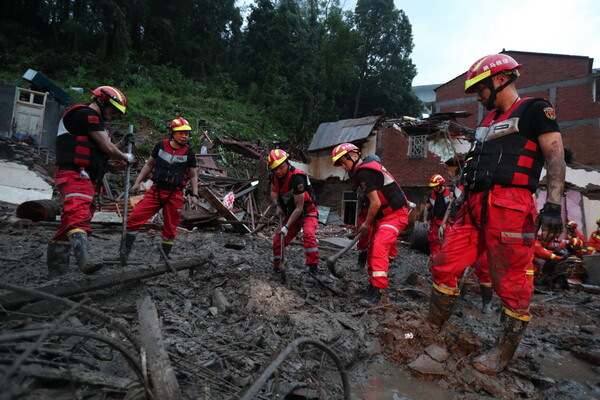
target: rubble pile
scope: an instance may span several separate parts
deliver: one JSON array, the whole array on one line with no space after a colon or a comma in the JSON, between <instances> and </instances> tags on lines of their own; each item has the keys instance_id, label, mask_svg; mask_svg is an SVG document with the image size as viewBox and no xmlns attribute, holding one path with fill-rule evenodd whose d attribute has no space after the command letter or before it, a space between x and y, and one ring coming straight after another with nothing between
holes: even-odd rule
<instances>
[{"instance_id":1,"label":"rubble pile","mask_svg":"<svg viewBox=\"0 0 600 400\"><path fill-rule=\"evenodd\" d=\"M367 285L365 271L355 269L356 253L351 250L336 261L343 278L331 276L324 261L340 249L327 238L345 238L353 232L344 226L318 225L321 263L316 278L308 274L300 239L295 239L286 250L287 283L272 280L272 238L276 225L267 218L265 228L251 235L250 208L245 209L248 230L237 229L231 222L194 224L181 229L168 262L159 261L160 225L148 226L139 236L125 269L117 261L121 234L113 223L96 224L89 242L91 253L104 267L92 276L79 273L72 258L70 273L50 281L47 277L45 250L57 223L45 221L25 223L15 217L15 206L3 205L0 221L0 274L0 378L5 398L89 398L122 399L163 398L218 399L274 398L272 393L288 393L287 399L346 398L358 399L397 398L396 387L378 387L374 366L389 361L394 367L385 374L401 371L411 375L413 390L418 390L419 382L435 381L440 398L573 399L600 398L600 296L573 288L537 287L531 308L534 317L509 368L495 377L482 374L472 367L470 359L493 342L500 325L499 300L494 297L494 314L482 314L479 287L474 277L467 281L456 311L442 330L432 330L426 322L430 284L427 256L410 248L407 239L399 243L399 256L390 266L390 286L381 305L364 309L358 302ZM224 192L244 192L249 183L223 180L209 187L219 196ZM254 228L258 227L262 213L254 213Z\"/></svg>"}]
</instances>

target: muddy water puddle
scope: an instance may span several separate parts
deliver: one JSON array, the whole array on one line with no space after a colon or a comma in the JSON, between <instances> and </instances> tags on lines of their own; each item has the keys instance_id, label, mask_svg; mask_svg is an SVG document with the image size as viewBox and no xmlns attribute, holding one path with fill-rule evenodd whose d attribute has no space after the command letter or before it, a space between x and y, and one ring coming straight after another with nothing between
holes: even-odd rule
<instances>
[{"instance_id":1,"label":"muddy water puddle","mask_svg":"<svg viewBox=\"0 0 600 400\"><path fill-rule=\"evenodd\" d=\"M552 352L538 359L542 373L546 376L555 380L570 380L583 383L587 383L592 386L597 386L600 382L600 376L594 370L593 366L589 363L574 357L568 353L560 352ZM600 399L600 393L587 392L591 399Z\"/></svg>"},{"instance_id":2,"label":"muddy water puddle","mask_svg":"<svg viewBox=\"0 0 600 400\"><path fill-rule=\"evenodd\" d=\"M396 365L389 363L383 363L375 366L371 369L365 382L359 385L355 383L352 386L352 399L369 400L415 400L422 399L453 400L458 393L453 391L444 390L438 386L436 382L421 380L414 377L408 372L400 370Z\"/></svg>"}]
</instances>

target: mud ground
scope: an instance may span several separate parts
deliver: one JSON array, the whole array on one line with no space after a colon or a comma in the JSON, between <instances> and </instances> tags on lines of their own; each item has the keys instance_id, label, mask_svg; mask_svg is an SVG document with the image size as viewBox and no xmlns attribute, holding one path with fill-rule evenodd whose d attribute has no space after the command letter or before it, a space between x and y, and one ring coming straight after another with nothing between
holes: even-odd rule
<instances>
[{"instance_id":1,"label":"mud ground","mask_svg":"<svg viewBox=\"0 0 600 400\"><path fill-rule=\"evenodd\" d=\"M540 287L534 296L532 310L534 317L509 368L495 377L486 376L472 368L471 359L493 343L500 327L498 298L494 297L495 315L485 315L480 312L479 288L474 277L466 285L457 310L441 331L432 331L426 323L430 282L426 256L409 248L404 240L400 242L398 258L391 265L391 283L383 305L368 310L357 303L366 285L365 271L354 269L356 253L350 252L337 261L347 272L345 279L333 278L322 261L319 276L322 284L310 279L305 266L301 243L296 239L286 250L287 284L271 280L271 227L254 236L242 235L218 227L180 233L171 256L173 260L193 258L201 254L213 253L213 262L195 270L192 276L185 270L77 296L73 300L89 299L87 305L107 313L139 335L136 303L148 294L155 304L162 323L162 334L184 396L190 399L227 399L238 389L251 384L261 370L284 347L298 337L317 338L335 351L347 369L354 399L417 398L392 396L393 387L379 388L378 395L369 395L366 389L375 366L384 362L412 375L417 382L432 381L456 399L496 398L501 399L600 399L600 295L574 291L553 291ZM81 277L71 257L71 272L55 281L46 280L45 248L55 228L38 223L21 223L14 216L14 208L4 205L0 214L1 281L32 288ZM43 301L14 310L5 310L0 317L0 330L5 332L47 323L65 309ZM109 348L83 341L71 343L71 351L86 354L99 370L122 376L133 375ZM96 230L90 241L91 252L98 261L117 257L120 238L120 227L107 227ZM159 259L157 248L161 232L148 231L140 234L130 258L137 265L156 263ZM118 335L102 324L84 317L72 316L62 323L66 326L83 326L113 337ZM94 387L82 385L67 391L77 398L136 398L130 393L104 392L103 397L93 397ZM48 385L48 381L32 380L18 374L10 383L28 388L20 398L31 398L25 394ZM322 238L349 233L340 227L321 226L317 234ZM107 263L98 276L121 271L120 265ZM0 363L5 369L11 348L0 347ZM573 374L565 360L578 360L578 371ZM320 255L323 259L335 253L324 245ZM57 392L62 386L54 382L50 387ZM212 380L200 372L210 370Z\"/></svg>"}]
</instances>

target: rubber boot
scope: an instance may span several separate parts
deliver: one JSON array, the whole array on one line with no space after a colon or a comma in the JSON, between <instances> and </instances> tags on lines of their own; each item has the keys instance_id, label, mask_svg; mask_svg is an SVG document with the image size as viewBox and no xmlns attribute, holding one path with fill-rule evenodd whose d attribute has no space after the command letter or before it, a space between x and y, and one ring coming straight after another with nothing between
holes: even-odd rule
<instances>
[{"instance_id":1,"label":"rubber boot","mask_svg":"<svg viewBox=\"0 0 600 400\"><path fill-rule=\"evenodd\" d=\"M367 251L365 250L359 250L358 253L357 263L356 264L354 270L359 271L363 270L366 268L367 256Z\"/></svg>"},{"instance_id":2,"label":"rubber boot","mask_svg":"<svg viewBox=\"0 0 600 400\"><path fill-rule=\"evenodd\" d=\"M54 278L63 275L68 272L70 251L71 251L71 246L70 242L51 241L48 243L47 254L47 265L49 277Z\"/></svg>"},{"instance_id":3,"label":"rubber boot","mask_svg":"<svg viewBox=\"0 0 600 400\"><path fill-rule=\"evenodd\" d=\"M169 255L172 249L173 245L173 241L170 241L163 239L161 245L162 251L167 258L168 259L170 259ZM162 253L161 255L161 259L163 257Z\"/></svg>"},{"instance_id":4,"label":"rubber boot","mask_svg":"<svg viewBox=\"0 0 600 400\"><path fill-rule=\"evenodd\" d=\"M480 285L480 291L482 302L482 307L481 312L484 314L489 314L493 313L492 303L493 291L492 287L484 286L485 285Z\"/></svg>"},{"instance_id":5,"label":"rubber boot","mask_svg":"<svg viewBox=\"0 0 600 400\"><path fill-rule=\"evenodd\" d=\"M364 307L375 307L380 303L381 299L381 289L371 284L370 284L365 293L362 299L359 300L359 304Z\"/></svg>"},{"instance_id":6,"label":"rubber boot","mask_svg":"<svg viewBox=\"0 0 600 400\"><path fill-rule=\"evenodd\" d=\"M318 264L314 264L312 265L308 265L309 269L309 274L312 275L317 275L318 273Z\"/></svg>"},{"instance_id":7,"label":"rubber boot","mask_svg":"<svg viewBox=\"0 0 600 400\"><path fill-rule=\"evenodd\" d=\"M490 350L478 356L473 360L473 364L476 369L486 374L494 375L500 372L505 368L512 358L518 346L522 336L528 324L529 323L507 315L503 315L503 329L497 342Z\"/></svg>"},{"instance_id":8,"label":"rubber boot","mask_svg":"<svg viewBox=\"0 0 600 400\"><path fill-rule=\"evenodd\" d=\"M271 278L276 281L284 285L287 281L286 273L283 269L277 268L274 267L272 273Z\"/></svg>"},{"instance_id":9,"label":"rubber boot","mask_svg":"<svg viewBox=\"0 0 600 400\"><path fill-rule=\"evenodd\" d=\"M430 306L427 321L433 328L440 328L450 317L458 300L458 296L445 294L434 288L432 288L430 299Z\"/></svg>"},{"instance_id":10,"label":"rubber boot","mask_svg":"<svg viewBox=\"0 0 600 400\"><path fill-rule=\"evenodd\" d=\"M125 237L124 246L123 248L123 242L121 242L121 247L119 251L120 261L122 266L125 266L127 262L129 255L130 254L137 235L126 233Z\"/></svg>"},{"instance_id":11,"label":"rubber boot","mask_svg":"<svg viewBox=\"0 0 600 400\"><path fill-rule=\"evenodd\" d=\"M97 271L102 267L102 263L95 264L92 260L87 247L87 234L82 231L77 231L68 235L69 241L70 241L79 270L85 274L91 274Z\"/></svg>"}]
</instances>

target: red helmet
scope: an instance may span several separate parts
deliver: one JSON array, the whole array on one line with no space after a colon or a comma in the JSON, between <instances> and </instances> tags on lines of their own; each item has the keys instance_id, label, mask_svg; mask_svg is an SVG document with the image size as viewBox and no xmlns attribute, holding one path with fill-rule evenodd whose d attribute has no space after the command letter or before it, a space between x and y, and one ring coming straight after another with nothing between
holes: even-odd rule
<instances>
[{"instance_id":1,"label":"red helmet","mask_svg":"<svg viewBox=\"0 0 600 400\"><path fill-rule=\"evenodd\" d=\"M121 114L125 114L127 106L127 102L126 98L122 92L118 89L114 87L108 86L100 86L92 91L92 98L101 98L113 105Z\"/></svg>"},{"instance_id":2,"label":"red helmet","mask_svg":"<svg viewBox=\"0 0 600 400\"><path fill-rule=\"evenodd\" d=\"M178 118L173 119L168 126L168 128L171 132L186 131L191 131L192 129L188 121L182 117L178 117Z\"/></svg>"},{"instance_id":3,"label":"red helmet","mask_svg":"<svg viewBox=\"0 0 600 400\"><path fill-rule=\"evenodd\" d=\"M572 220L567 222L566 227L569 229L575 229L579 226L578 225L574 220L573 222Z\"/></svg>"},{"instance_id":4,"label":"red helmet","mask_svg":"<svg viewBox=\"0 0 600 400\"><path fill-rule=\"evenodd\" d=\"M340 165L338 161L341 157L350 152L354 152L359 153L360 151L358 147L351 143L344 143L335 147L332 152L332 161L336 167Z\"/></svg>"},{"instance_id":5,"label":"red helmet","mask_svg":"<svg viewBox=\"0 0 600 400\"><path fill-rule=\"evenodd\" d=\"M270 151L268 158L268 164L270 168L270 169L274 169L281 165L284 161L288 159L289 156L290 155L283 150L279 149L275 149Z\"/></svg>"},{"instance_id":6,"label":"red helmet","mask_svg":"<svg viewBox=\"0 0 600 400\"><path fill-rule=\"evenodd\" d=\"M487 78L495 75L503 71L509 71L517 77L519 76L518 69L522 66L511 57L505 54L492 54L479 59L471 66L467 72L465 83L465 93L473 93L477 89L476 84Z\"/></svg>"},{"instance_id":7,"label":"red helmet","mask_svg":"<svg viewBox=\"0 0 600 400\"><path fill-rule=\"evenodd\" d=\"M436 174L432 176L429 182L429 186L432 187L440 185L442 185L446 182L444 178L440 175L438 174Z\"/></svg>"},{"instance_id":8,"label":"red helmet","mask_svg":"<svg viewBox=\"0 0 600 400\"><path fill-rule=\"evenodd\" d=\"M578 238L571 238L568 243L569 245L570 246L574 248L583 248L584 244L582 239Z\"/></svg>"}]
</instances>

